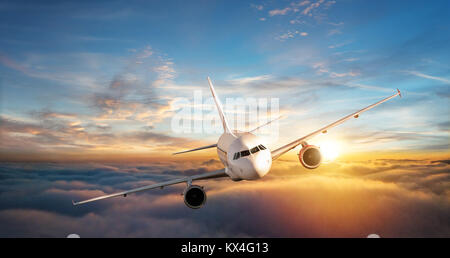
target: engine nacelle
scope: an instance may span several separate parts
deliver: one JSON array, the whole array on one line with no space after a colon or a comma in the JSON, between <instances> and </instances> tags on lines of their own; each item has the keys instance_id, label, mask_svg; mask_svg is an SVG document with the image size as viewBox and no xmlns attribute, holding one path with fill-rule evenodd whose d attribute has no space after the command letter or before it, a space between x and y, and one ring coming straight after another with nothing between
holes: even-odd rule
<instances>
[{"instance_id":1,"label":"engine nacelle","mask_svg":"<svg viewBox=\"0 0 450 258\"><path fill-rule=\"evenodd\" d=\"M322 156L320 150L317 146L309 145L305 145L300 151L298 155L299 155L299 159L301 164L306 168L310 169L314 169L318 167L321 163L322 160Z\"/></svg>"},{"instance_id":2,"label":"engine nacelle","mask_svg":"<svg viewBox=\"0 0 450 258\"><path fill-rule=\"evenodd\" d=\"M196 209L200 208L206 201L206 194L202 187L197 185L192 185L188 187L187 187L184 192L183 194L185 203L189 208Z\"/></svg>"}]
</instances>

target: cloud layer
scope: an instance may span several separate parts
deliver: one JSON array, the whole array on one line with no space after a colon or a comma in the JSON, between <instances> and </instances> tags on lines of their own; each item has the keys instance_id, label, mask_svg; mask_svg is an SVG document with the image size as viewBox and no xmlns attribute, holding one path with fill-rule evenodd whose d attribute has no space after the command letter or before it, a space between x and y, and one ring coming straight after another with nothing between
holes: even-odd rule
<instances>
[{"instance_id":1,"label":"cloud layer","mask_svg":"<svg viewBox=\"0 0 450 258\"><path fill-rule=\"evenodd\" d=\"M32 164L7 163L1 165L0 231L3 237L43 236L64 237L73 232L85 237L312 237L365 237L372 233L387 237L448 237L450 233L450 169L448 160L411 160L389 159L367 160L363 162L343 161L325 165L313 172L305 171L296 161L283 159L276 163L270 175L261 181L249 182L232 182L224 179L204 182L208 196L207 204L199 210L192 210L184 206L181 195L184 186L176 186L129 196L125 198L116 198L82 206L72 207L71 199L78 200L188 174L202 173L220 165L213 160L182 165L170 162L155 164L88 164ZM193 170L185 167L201 168Z\"/></svg>"}]
</instances>

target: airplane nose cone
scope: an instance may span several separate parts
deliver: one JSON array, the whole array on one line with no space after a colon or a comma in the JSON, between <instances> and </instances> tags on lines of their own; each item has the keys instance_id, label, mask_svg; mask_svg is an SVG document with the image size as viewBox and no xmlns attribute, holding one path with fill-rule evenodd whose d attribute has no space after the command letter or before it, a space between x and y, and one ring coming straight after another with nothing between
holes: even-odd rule
<instances>
[{"instance_id":1,"label":"airplane nose cone","mask_svg":"<svg viewBox=\"0 0 450 258\"><path fill-rule=\"evenodd\" d=\"M260 178L266 175L269 171L271 167L271 156L266 153L262 152L257 154L255 158L253 164L254 170Z\"/></svg>"}]
</instances>

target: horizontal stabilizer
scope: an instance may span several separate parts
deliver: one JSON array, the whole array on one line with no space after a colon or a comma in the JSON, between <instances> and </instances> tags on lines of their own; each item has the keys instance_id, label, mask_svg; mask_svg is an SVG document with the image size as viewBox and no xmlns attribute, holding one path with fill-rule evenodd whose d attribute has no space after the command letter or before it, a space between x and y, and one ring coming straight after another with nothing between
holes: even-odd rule
<instances>
[{"instance_id":1,"label":"horizontal stabilizer","mask_svg":"<svg viewBox=\"0 0 450 258\"><path fill-rule=\"evenodd\" d=\"M190 152L206 149L213 148L217 147L217 144L213 144L211 145L205 146L189 150L173 153L173 155L185 153Z\"/></svg>"},{"instance_id":2,"label":"horizontal stabilizer","mask_svg":"<svg viewBox=\"0 0 450 258\"><path fill-rule=\"evenodd\" d=\"M283 116L279 116L279 117L268 122L262 125L261 125L254 129L248 132L252 133L258 130L263 127L268 125L275 121L279 120L279 119L283 118Z\"/></svg>"}]
</instances>

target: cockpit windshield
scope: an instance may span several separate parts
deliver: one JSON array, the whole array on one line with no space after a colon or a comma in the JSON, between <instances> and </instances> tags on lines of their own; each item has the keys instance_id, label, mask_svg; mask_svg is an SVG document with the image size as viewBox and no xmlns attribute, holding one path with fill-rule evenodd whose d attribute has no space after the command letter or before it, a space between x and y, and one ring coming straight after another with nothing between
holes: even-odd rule
<instances>
[{"instance_id":1,"label":"cockpit windshield","mask_svg":"<svg viewBox=\"0 0 450 258\"><path fill-rule=\"evenodd\" d=\"M249 150L245 150L240 152L241 153L241 157L244 157L250 155L250 154Z\"/></svg>"},{"instance_id":2,"label":"cockpit windshield","mask_svg":"<svg viewBox=\"0 0 450 258\"><path fill-rule=\"evenodd\" d=\"M235 153L233 159L236 160L240 158L241 157L250 156L248 155L253 154L261 150L266 150L266 147L262 145L259 145L254 147L249 150L245 150L238 152Z\"/></svg>"}]
</instances>

